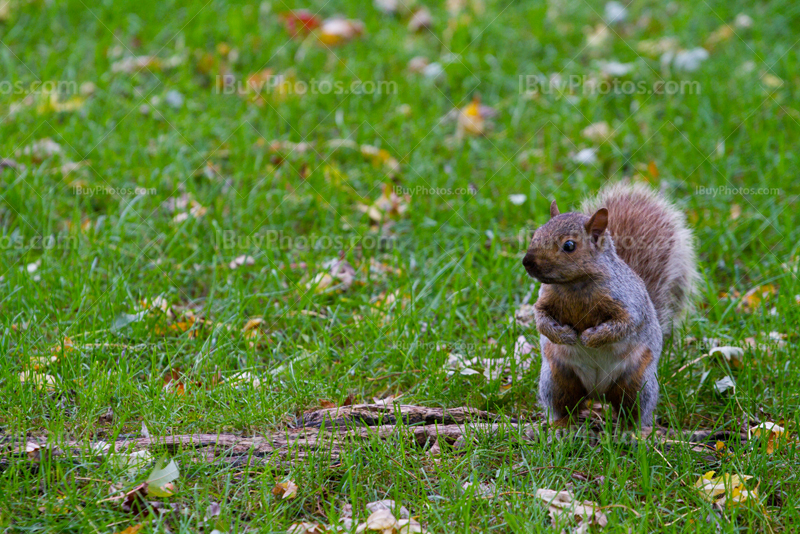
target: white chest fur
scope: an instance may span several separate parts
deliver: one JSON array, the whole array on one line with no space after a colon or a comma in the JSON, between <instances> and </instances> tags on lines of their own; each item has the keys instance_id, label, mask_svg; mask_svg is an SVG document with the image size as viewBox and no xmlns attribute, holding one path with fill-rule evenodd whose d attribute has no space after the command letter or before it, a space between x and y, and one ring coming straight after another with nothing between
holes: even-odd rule
<instances>
[{"instance_id":1,"label":"white chest fur","mask_svg":"<svg viewBox=\"0 0 800 534\"><path fill-rule=\"evenodd\" d=\"M577 375L590 395L600 395L608 391L609 387L616 382L618 378L624 374L639 361L640 355L633 352L640 352L643 348L640 343L629 341L624 341L597 348L589 348L581 345L565 346L560 346L564 359Z\"/></svg>"}]
</instances>

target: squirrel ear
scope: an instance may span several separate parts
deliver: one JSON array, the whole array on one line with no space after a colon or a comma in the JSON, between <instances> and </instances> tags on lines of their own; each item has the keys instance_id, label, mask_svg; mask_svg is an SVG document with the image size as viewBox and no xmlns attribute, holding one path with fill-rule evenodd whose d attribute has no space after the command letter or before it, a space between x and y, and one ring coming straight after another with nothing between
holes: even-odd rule
<instances>
[{"instance_id":1,"label":"squirrel ear","mask_svg":"<svg viewBox=\"0 0 800 534\"><path fill-rule=\"evenodd\" d=\"M591 236L593 241L597 242L599 238L607 228L608 220L608 210L605 208L600 208L589 220L585 225L586 232Z\"/></svg>"},{"instance_id":2,"label":"squirrel ear","mask_svg":"<svg viewBox=\"0 0 800 534\"><path fill-rule=\"evenodd\" d=\"M550 206L550 214L551 218L553 218L560 214L559 210L558 209L557 204L555 200L554 199Z\"/></svg>"}]
</instances>

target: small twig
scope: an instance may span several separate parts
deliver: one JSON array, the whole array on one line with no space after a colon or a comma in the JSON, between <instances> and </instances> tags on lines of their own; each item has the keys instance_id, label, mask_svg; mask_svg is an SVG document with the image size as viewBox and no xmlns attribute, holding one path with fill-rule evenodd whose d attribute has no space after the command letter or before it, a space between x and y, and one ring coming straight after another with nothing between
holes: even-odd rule
<instances>
[{"instance_id":1,"label":"small twig","mask_svg":"<svg viewBox=\"0 0 800 534\"><path fill-rule=\"evenodd\" d=\"M703 355L689 362L678 369L670 378L673 378L678 374L685 370L689 367L702 360L705 358L710 356L710 354L703 354Z\"/></svg>"},{"instance_id":2,"label":"small twig","mask_svg":"<svg viewBox=\"0 0 800 534\"><path fill-rule=\"evenodd\" d=\"M91 478L83 477L75 477L75 480L91 481L95 482L108 484L112 484L112 482L110 481L103 480Z\"/></svg>"},{"instance_id":3,"label":"small twig","mask_svg":"<svg viewBox=\"0 0 800 534\"><path fill-rule=\"evenodd\" d=\"M690 512L686 512L688 513L683 514L673 521L672 521L669 523L663 525L663 529L664 528L668 527L676 523L686 517Z\"/></svg>"}]
</instances>

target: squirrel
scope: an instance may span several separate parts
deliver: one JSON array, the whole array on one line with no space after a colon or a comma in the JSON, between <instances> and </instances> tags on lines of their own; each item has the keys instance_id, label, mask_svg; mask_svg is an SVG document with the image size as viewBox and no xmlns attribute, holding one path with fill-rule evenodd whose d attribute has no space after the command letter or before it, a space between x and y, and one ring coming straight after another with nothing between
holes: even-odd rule
<instances>
[{"instance_id":1,"label":"squirrel","mask_svg":"<svg viewBox=\"0 0 800 534\"><path fill-rule=\"evenodd\" d=\"M595 198L583 202L581 213L560 213L554 200L550 207L550 220L535 231L523 261L527 273L542 283L534 308L535 325L540 335L542 362L539 380L539 401L548 413L548 420L556 426L563 426L584 400L604 398L618 414L626 413L644 428L652 428L658 396L657 367L664 341L671 336L673 325L681 320L691 301L698 277L693 237L682 212L647 185L619 183L604 187Z\"/></svg>"}]
</instances>

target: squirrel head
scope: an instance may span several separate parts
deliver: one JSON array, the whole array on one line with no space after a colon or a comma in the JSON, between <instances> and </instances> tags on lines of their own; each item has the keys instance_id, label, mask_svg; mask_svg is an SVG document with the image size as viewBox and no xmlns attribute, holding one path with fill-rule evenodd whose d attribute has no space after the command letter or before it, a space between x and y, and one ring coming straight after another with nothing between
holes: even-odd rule
<instances>
[{"instance_id":1,"label":"squirrel head","mask_svg":"<svg viewBox=\"0 0 800 534\"><path fill-rule=\"evenodd\" d=\"M606 230L608 223L608 209L600 208L591 216L578 213L560 213L554 200L550 208L551 219L547 223L536 230L522 263L530 276L546 284L564 284L592 279L602 273L597 262L599 258L610 245Z\"/></svg>"}]
</instances>

